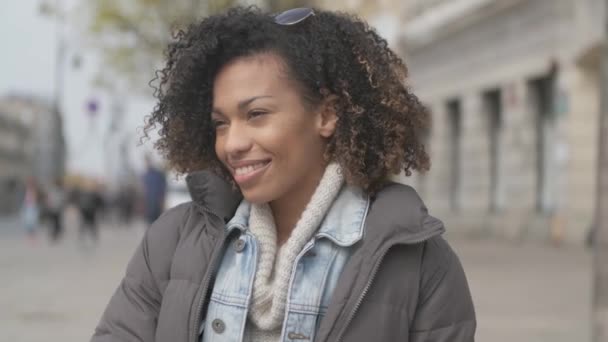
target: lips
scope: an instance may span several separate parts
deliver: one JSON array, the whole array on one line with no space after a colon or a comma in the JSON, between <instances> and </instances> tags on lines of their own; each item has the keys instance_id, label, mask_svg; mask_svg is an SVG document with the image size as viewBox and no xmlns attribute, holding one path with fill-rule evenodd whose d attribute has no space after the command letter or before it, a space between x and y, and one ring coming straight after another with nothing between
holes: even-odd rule
<instances>
[{"instance_id":1,"label":"lips","mask_svg":"<svg viewBox=\"0 0 608 342\"><path fill-rule=\"evenodd\" d=\"M232 172L235 180L239 186L244 187L251 184L257 178L266 170L271 161L272 160L257 160L255 161L242 161L235 163L231 163Z\"/></svg>"},{"instance_id":2,"label":"lips","mask_svg":"<svg viewBox=\"0 0 608 342\"><path fill-rule=\"evenodd\" d=\"M246 166L239 167L234 169L234 174L237 175L245 175L261 168L267 165L268 161L264 162L259 162L255 164Z\"/></svg>"}]
</instances>

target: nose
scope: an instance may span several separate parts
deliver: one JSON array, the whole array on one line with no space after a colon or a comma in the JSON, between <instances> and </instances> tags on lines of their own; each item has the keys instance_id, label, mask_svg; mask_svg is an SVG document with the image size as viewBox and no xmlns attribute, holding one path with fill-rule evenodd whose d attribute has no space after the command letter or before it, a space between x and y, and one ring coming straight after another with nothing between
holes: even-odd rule
<instances>
[{"instance_id":1,"label":"nose","mask_svg":"<svg viewBox=\"0 0 608 342\"><path fill-rule=\"evenodd\" d=\"M228 128L222 138L223 142L223 148L226 155L231 159L238 158L249 151L252 146L252 140L245 126L237 122L233 122Z\"/></svg>"}]
</instances>

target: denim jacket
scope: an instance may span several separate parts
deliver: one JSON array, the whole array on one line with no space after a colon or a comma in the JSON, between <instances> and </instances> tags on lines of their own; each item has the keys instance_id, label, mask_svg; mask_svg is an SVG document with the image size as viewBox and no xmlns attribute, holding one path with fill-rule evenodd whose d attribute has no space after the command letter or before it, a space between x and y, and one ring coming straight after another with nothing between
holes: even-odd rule
<instances>
[{"instance_id":1,"label":"denim jacket","mask_svg":"<svg viewBox=\"0 0 608 342\"><path fill-rule=\"evenodd\" d=\"M297 256L294 262L288 293L285 316L280 341L313 341L319 323L325 314L340 274L350 255L351 247L363 237L365 219L369 206L369 198L358 187L344 186L333 203L316 233ZM212 291L205 319L201 325L201 342L242 341L244 333L257 263L259 247L254 237L247 228L251 204L243 199L234 216L227 225L228 233L239 231L238 237L231 241L223 256Z\"/></svg>"}]
</instances>

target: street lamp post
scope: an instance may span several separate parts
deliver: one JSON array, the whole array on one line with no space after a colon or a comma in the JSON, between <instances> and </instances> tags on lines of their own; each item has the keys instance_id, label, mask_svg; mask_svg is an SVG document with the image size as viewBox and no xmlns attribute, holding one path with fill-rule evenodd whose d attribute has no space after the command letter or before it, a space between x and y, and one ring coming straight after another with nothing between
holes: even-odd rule
<instances>
[{"instance_id":1,"label":"street lamp post","mask_svg":"<svg viewBox=\"0 0 608 342\"><path fill-rule=\"evenodd\" d=\"M54 178L63 176L65 172L65 164L66 144L63 132L63 123L62 102L65 82L64 63L66 52L66 44L63 32L65 17L62 0L55 0L54 5L51 11L54 15L56 19L56 58L54 68L54 82L52 112L54 116L54 124L58 126L53 131L57 133L56 140L57 146L53 151L55 152L52 159L55 164L52 169L51 182ZM49 5L44 2L42 6L47 8L42 10L49 11Z\"/></svg>"},{"instance_id":2,"label":"street lamp post","mask_svg":"<svg viewBox=\"0 0 608 342\"><path fill-rule=\"evenodd\" d=\"M599 124L597 177L597 193L595 219L596 228L594 240L594 289L593 312L593 342L608 342L608 336L608 0L605 0L604 34L600 60L601 76L601 100Z\"/></svg>"},{"instance_id":3,"label":"street lamp post","mask_svg":"<svg viewBox=\"0 0 608 342\"><path fill-rule=\"evenodd\" d=\"M56 113L60 115L61 101L63 94L64 77L63 72L63 68L65 53L65 43L62 30L63 30L63 11L61 5L61 0L55 0L55 8L57 20L56 23L56 57L54 75L54 108Z\"/></svg>"}]
</instances>

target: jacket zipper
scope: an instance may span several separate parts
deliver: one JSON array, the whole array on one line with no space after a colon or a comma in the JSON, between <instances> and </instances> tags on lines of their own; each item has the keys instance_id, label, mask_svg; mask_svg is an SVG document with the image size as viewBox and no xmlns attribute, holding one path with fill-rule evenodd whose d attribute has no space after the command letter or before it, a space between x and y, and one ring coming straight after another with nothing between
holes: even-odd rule
<instances>
[{"instance_id":1,"label":"jacket zipper","mask_svg":"<svg viewBox=\"0 0 608 342\"><path fill-rule=\"evenodd\" d=\"M354 318L362 303L377 274L379 267L389 250L395 246L399 245L403 245L414 244L422 242L428 239L434 235L431 235L420 238L397 243L391 245L386 248L382 253L381 257L377 260L372 269L372 274L362 292L353 310L349 316L344 326L341 330L336 341L341 342L346 330Z\"/></svg>"},{"instance_id":2,"label":"jacket zipper","mask_svg":"<svg viewBox=\"0 0 608 342\"><path fill-rule=\"evenodd\" d=\"M216 248L212 256L211 260L209 264L209 268L202 283L202 288L201 297L198 304L194 324L192 328L191 338L190 341L195 342L197 341L197 332L200 328L200 326L202 319L202 307L204 303L207 293L211 277L217 267L217 265L220 253L224 250L225 245L228 235L222 230L222 240L219 248ZM208 212L212 214L212 212Z\"/></svg>"},{"instance_id":3,"label":"jacket zipper","mask_svg":"<svg viewBox=\"0 0 608 342\"><path fill-rule=\"evenodd\" d=\"M343 335L345 334L346 330L354 318L364 298L369 290L374 279L377 274L379 267L385 256L390 248L390 247L384 251L382 255L377 261L374 265L372 272L372 276L368 280L365 287L358 300L353 310L349 316L337 339L337 341L342 341Z\"/></svg>"}]
</instances>

